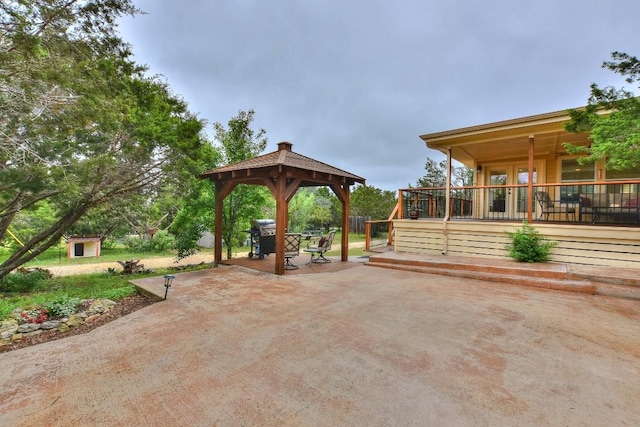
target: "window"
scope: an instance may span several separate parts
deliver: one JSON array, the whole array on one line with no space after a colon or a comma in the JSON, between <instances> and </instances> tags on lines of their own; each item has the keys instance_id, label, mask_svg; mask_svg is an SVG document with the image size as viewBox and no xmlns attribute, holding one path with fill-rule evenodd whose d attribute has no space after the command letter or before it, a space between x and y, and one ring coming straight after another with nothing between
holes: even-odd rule
<instances>
[{"instance_id":1,"label":"window","mask_svg":"<svg viewBox=\"0 0 640 427\"><path fill-rule=\"evenodd\" d=\"M591 181L595 181L595 164L592 163L583 165L579 164L577 158L561 159L561 182ZM593 186L579 185L572 186L564 186L560 188L560 201L566 203L576 203L580 201L580 193L593 193L594 189Z\"/></svg>"},{"instance_id":2,"label":"window","mask_svg":"<svg viewBox=\"0 0 640 427\"><path fill-rule=\"evenodd\" d=\"M606 170L606 179L609 180L636 179L640 179L640 168L630 168L623 170Z\"/></svg>"},{"instance_id":3,"label":"window","mask_svg":"<svg viewBox=\"0 0 640 427\"><path fill-rule=\"evenodd\" d=\"M583 165L579 164L577 157L572 159L562 159L561 164L561 182L574 181L593 181L595 176L595 164L592 163Z\"/></svg>"}]
</instances>

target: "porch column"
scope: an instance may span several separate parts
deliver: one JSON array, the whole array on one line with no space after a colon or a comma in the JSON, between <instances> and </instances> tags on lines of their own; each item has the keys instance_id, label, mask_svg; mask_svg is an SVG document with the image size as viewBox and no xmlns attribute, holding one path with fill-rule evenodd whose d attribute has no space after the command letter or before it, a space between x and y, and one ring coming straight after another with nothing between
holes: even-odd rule
<instances>
[{"instance_id":1,"label":"porch column","mask_svg":"<svg viewBox=\"0 0 640 427\"><path fill-rule=\"evenodd\" d=\"M527 222L531 225L533 218L533 208L534 204L533 189L533 179L534 157L534 135L530 135L529 138L528 163L528 175L527 198Z\"/></svg>"},{"instance_id":2,"label":"porch column","mask_svg":"<svg viewBox=\"0 0 640 427\"><path fill-rule=\"evenodd\" d=\"M446 191L445 198L445 211L444 222L448 221L450 217L450 209L451 205L450 196L451 180L452 166L451 151L451 147L448 147L446 151L447 159L446 181L445 190Z\"/></svg>"}]
</instances>

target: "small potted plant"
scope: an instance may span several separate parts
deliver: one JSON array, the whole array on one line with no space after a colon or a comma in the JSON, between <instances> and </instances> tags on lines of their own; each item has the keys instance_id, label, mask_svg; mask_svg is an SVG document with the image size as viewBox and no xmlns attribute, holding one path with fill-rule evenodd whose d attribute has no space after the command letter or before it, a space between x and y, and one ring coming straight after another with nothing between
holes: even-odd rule
<instances>
[{"instance_id":1,"label":"small potted plant","mask_svg":"<svg viewBox=\"0 0 640 427\"><path fill-rule=\"evenodd\" d=\"M410 219L417 220L422 210L418 202L414 202L409 205L408 211Z\"/></svg>"}]
</instances>

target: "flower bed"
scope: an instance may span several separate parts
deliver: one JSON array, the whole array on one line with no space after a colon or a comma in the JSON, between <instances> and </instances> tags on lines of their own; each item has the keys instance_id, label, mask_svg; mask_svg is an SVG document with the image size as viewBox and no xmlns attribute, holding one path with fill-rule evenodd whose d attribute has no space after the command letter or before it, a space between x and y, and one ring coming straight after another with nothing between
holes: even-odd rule
<instances>
[{"instance_id":1,"label":"flower bed","mask_svg":"<svg viewBox=\"0 0 640 427\"><path fill-rule=\"evenodd\" d=\"M66 332L72 328L97 319L103 314L109 312L117 303L107 299L97 299L83 300L73 298L65 299L35 307L17 308L10 317L0 322L0 347L30 336L36 335L48 330L57 330L61 332Z\"/></svg>"}]
</instances>

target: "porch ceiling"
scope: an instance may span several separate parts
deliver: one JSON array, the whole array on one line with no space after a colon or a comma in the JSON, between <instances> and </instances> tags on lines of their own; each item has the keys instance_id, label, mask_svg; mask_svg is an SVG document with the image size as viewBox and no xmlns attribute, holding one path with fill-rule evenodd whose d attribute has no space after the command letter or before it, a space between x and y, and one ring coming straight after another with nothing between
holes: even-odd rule
<instances>
[{"instance_id":1,"label":"porch ceiling","mask_svg":"<svg viewBox=\"0 0 640 427\"><path fill-rule=\"evenodd\" d=\"M511 120L423 135L420 137L429 148L444 151L451 147L453 158L469 167L488 162L517 161L527 159L529 150L529 138L534 137L534 158L553 158L566 153L562 145L565 142L582 145L589 143L588 134L579 134L569 133L564 130L564 124L570 119L566 111L557 112Z\"/></svg>"}]
</instances>

